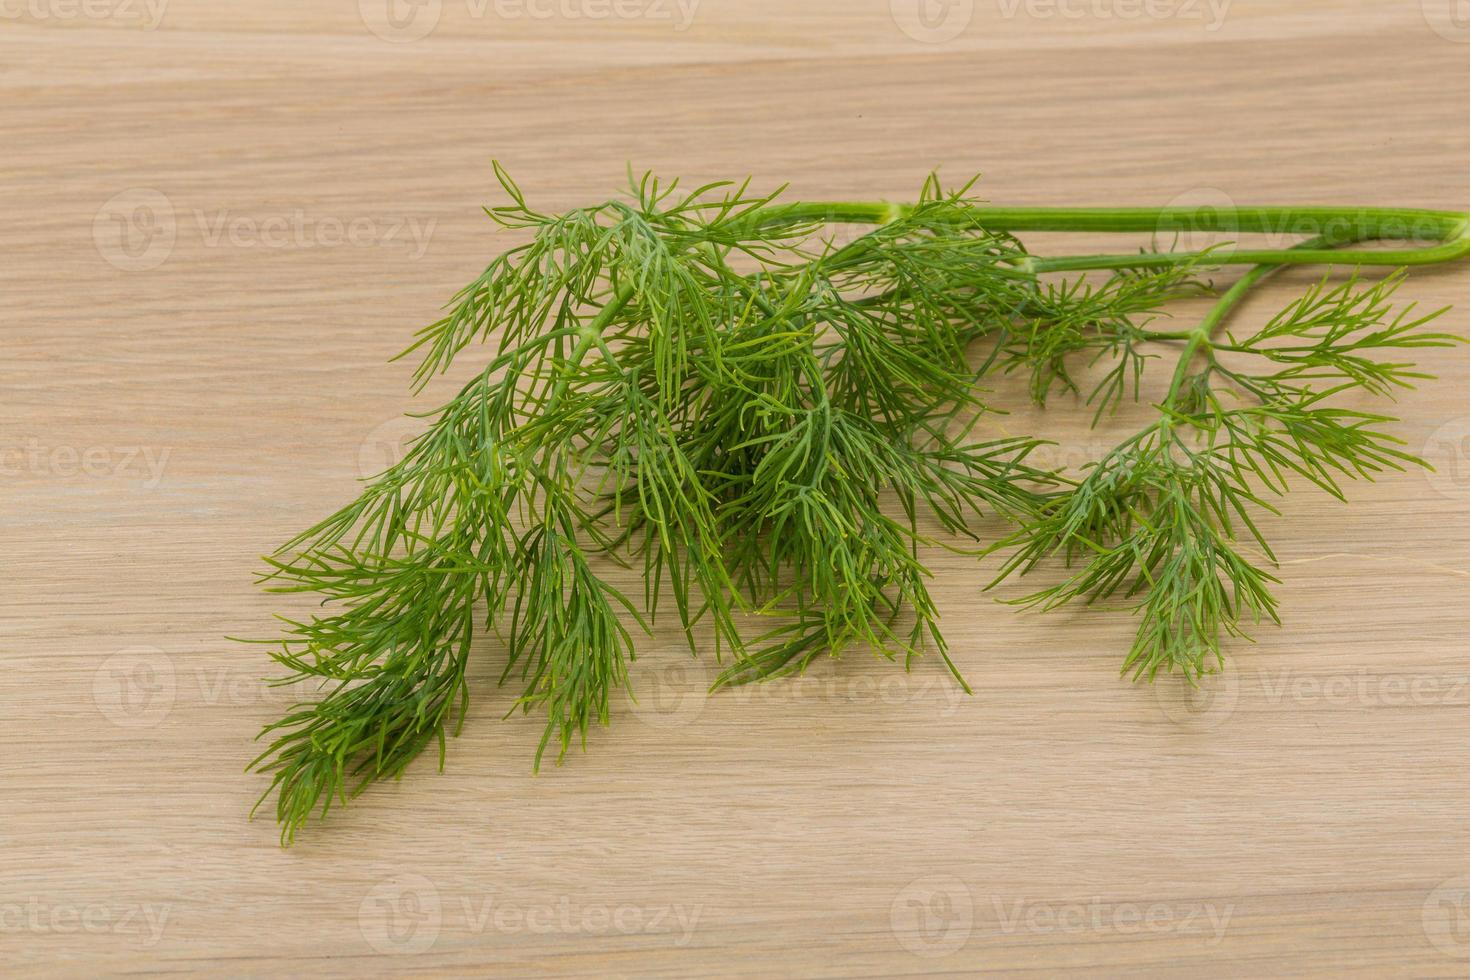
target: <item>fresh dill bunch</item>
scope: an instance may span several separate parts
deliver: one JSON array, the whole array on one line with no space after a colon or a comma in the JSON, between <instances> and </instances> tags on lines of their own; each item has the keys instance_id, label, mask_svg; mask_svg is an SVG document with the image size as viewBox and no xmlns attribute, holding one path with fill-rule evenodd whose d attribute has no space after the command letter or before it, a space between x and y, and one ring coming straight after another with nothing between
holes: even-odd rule
<instances>
[{"instance_id":1,"label":"fresh dill bunch","mask_svg":"<svg viewBox=\"0 0 1470 980\"><path fill-rule=\"evenodd\" d=\"M293 681L318 680L325 692L266 729L269 745L254 765L272 774L277 814L288 842L306 819L402 768L422 749L462 724L468 697L466 669L482 633L503 659L502 682L520 686L519 709L544 711L546 724L534 765L552 748L558 760L597 723L608 723L614 692L628 687L635 636L667 601L695 648L703 635L734 659L724 682L794 669L855 644L906 662L932 649L950 664L920 554L930 527L966 537L982 512L1018 519L1036 512L1051 477L1026 463L1035 439L974 440L966 435L982 412L967 348L974 339L1001 327L1035 286L1018 241L979 225L970 199L928 182L918 203L840 248L816 235L829 216L780 205L744 185L714 184L686 193L647 176L633 181L631 198L551 216L531 209L508 174L496 168L511 203L488 212L501 226L530 233L530 241L497 257L411 345L418 388L444 372L473 344L493 340L496 353L432 417L403 460L368 481L357 499L291 541L269 559L268 588L320 595L330 611L290 622L271 652ZM627 597L597 572L601 558L642 561L643 596ZM747 611L775 617L770 631L747 638L737 624Z\"/></svg>"},{"instance_id":2,"label":"fresh dill bunch","mask_svg":"<svg viewBox=\"0 0 1470 980\"><path fill-rule=\"evenodd\" d=\"M611 717L615 693L628 689L639 637L670 606L695 653L708 645L727 665L715 687L790 674L855 645L908 665L936 653L968 692L945 644L922 553L931 544L983 553L982 520L1010 522L1003 575L1032 570L1054 554L1077 567L1073 578L1032 598L1042 605L1130 596L1144 621L1127 665L1139 674L1206 671L1244 615L1276 617L1270 575L1242 554L1242 534L1270 555L1250 515L1295 472L1337 494L1341 480L1415 462L1377 428L1384 419L1323 404L1351 386L1383 394L1423 376L1375 353L1451 342L1421 328L1431 319L1388 315L1396 283L1317 290L1250 336L1214 337L1230 308L1273 267L1311 262L1422 264L1470 255L1470 217L1454 212L1352 211L1366 239L1414 221L1442 243L1412 251L1339 253L1336 239L1293 250L1083 256L1037 257L1016 236L1024 231L1143 231L1163 225L1252 232L1304 220L1341 221L1343 209L1243 209L1231 217L1166 209L997 208L929 177L914 202L784 202L743 182L693 188L630 175L629 196L558 214L536 211L498 163L494 172L509 201L486 214L525 241L495 258L408 347L417 391L460 364L471 346L491 346L397 462L365 482L357 498L277 549L261 579L269 590L316 596L323 607L265 642L289 683L316 682L320 694L267 727L254 768L267 773L283 838L413 760L465 723L471 657L499 657L499 680L520 690L513 709L545 716L533 768L551 751L557 761ZM1029 463L1036 437L977 438L977 423L995 409L979 382L1025 371L1033 399L1077 389L1075 361L1112 359L1115 366L1091 395L1100 414L1137 390L1151 348L1185 344L1159 418L1076 481ZM1225 262L1256 265L1196 331L1168 335L1150 326L1170 301L1205 291L1198 272ZM643 594L627 595L600 573L609 563L642 564ZM1258 374L1224 364L1225 353L1269 365ZM836 229L854 224L869 230L840 244ZM750 613L769 618L767 629L743 629Z\"/></svg>"}]
</instances>

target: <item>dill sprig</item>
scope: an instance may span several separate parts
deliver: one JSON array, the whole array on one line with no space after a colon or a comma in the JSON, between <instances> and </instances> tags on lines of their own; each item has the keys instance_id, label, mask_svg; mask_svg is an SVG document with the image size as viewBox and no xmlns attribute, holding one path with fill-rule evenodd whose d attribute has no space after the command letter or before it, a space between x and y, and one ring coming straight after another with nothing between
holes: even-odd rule
<instances>
[{"instance_id":1,"label":"dill sprig","mask_svg":"<svg viewBox=\"0 0 1470 980\"><path fill-rule=\"evenodd\" d=\"M1384 394L1423 376L1375 352L1448 344L1421 319L1387 313L1398 277L1376 286L1320 287L1253 335L1215 337L1228 311L1271 267L1338 257L1361 263L1443 261L1470 252L1470 222L1455 212L1361 211L1362 240L1386 236L1410 219L1443 243L1414 251L1338 253L1339 237L1296 250L1036 257L1015 235L1030 230L1140 231L1163 223L1216 230L1225 218L1154 209L999 209L929 177L915 202L784 203L745 184L714 183L686 191L648 175L631 179L629 196L556 215L536 211L498 163L494 171L509 201L487 215L528 241L496 257L403 352L417 359L416 390L454 369L472 345L495 345L397 462L365 482L360 495L267 558L266 587L318 596L326 608L267 641L288 682L317 682L320 694L268 727L256 768L269 773L283 838L414 759L465 722L470 658L486 647L501 658L500 682L519 688L515 709L545 716L535 768L609 722L614 693L627 688L640 634L670 605L694 651L708 643L728 664L715 686L785 675L854 646L905 664L933 652L965 686L945 644L922 553L932 544L984 553L983 520L1005 522L993 536L1016 548L1001 573L1030 571L1055 554L1076 565L1074 577L1033 597L1040 605L1121 595L1135 598L1144 621L1128 664L1137 673L1205 671L1245 613L1275 617L1270 575L1240 553L1242 532L1270 555L1249 513L1296 473L1339 495L1341 480L1415 462L1377 427L1384 419L1322 404L1349 386ZM1091 396L1100 414L1137 390L1152 347L1185 343L1159 419L1075 480L1027 462L1041 440L974 436L990 405L978 382L1024 370L1034 399L1077 388L1078 360L1114 362ZM1257 264L1199 329L1179 336L1151 330L1151 320L1169 301L1205 290L1201 271L1224 262ZM1242 209L1224 230L1265 230L1284 218L1340 220L1340 209ZM642 563L642 595L625 595L603 575L609 563ZM1227 366L1225 354L1270 365L1263 373ZM870 228L842 244L833 230L851 224Z\"/></svg>"},{"instance_id":2,"label":"dill sprig","mask_svg":"<svg viewBox=\"0 0 1470 980\"><path fill-rule=\"evenodd\" d=\"M1006 544L1019 544L992 583L1032 570L1057 554L1076 572L1063 582L1015 601L1047 610L1078 599L1092 604L1118 597L1131 601L1141 620L1123 670L1143 679L1177 670L1191 681L1224 665L1223 639L1247 636L1247 623L1280 620L1272 591L1275 556L1257 522L1260 512L1279 513L1268 497L1285 495L1298 477L1343 500L1345 482L1426 464L1383 428L1397 419L1336 404L1336 397L1355 390L1385 397L1427 376L1405 361L1380 359L1416 349L1452 346L1460 338L1426 329L1445 309L1417 316L1411 304L1396 312L1391 301L1405 278L1402 270L1376 283L1364 283L1358 274L1334 287L1326 278L1260 328L1247 336L1216 335L1243 297L1276 267L1255 269L1227 292L1194 332L1158 339L1185 341L1157 419L1089 466L1077 485L1054 496L1041 519L1021 529ZM1332 239L1320 239L1302 247L1331 246Z\"/></svg>"}]
</instances>

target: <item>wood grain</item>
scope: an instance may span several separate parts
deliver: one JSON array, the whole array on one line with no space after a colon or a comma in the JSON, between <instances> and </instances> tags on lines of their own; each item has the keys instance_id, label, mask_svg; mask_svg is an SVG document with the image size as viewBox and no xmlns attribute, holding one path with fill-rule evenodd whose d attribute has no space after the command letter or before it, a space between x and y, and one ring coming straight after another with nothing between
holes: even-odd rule
<instances>
[{"instance_id":1,"label":"wood grain","mask_svg":"<svg viewBox=\"0 0 1470 980\"><path fill-rule=\"evenodd\" d=\"M256 731L283 708L262 655L222 637L266 634L282 604L252 586L257 556L335 505L402 437L408 370L386 359L508 239L476 210L493 199L489 160L502 159L546 211L607 197L631 163L696 180L752 175L803 197L908 197L933 165L954 178L981 169L990 199L1013 204L1165 204L1174 200L1470 206L1469 30L1458 30L1447 3L1236 0L1212 30L1207 4L1047 3L980 2L957 38L909 37L884 0L705 0L685 26L667 5L533 7L429 2L434 31L416 42L380 40L352 2L172 0L153 29L141 4L41 1L0 7L0 207L0 518L6 558L0 568L0 969L10 976L482 973L507 976L1294 975L1450 976L1470 974L1470 773L1463 761L1469 730L1470 352L1437 355L1438 381L1402 399L1401 434L1440 468L1356 488L1351 508L1303 492L1269 525L1282 561L1285 624L1235 648L1232 670L1203 698L1118 681L1129 618L1101 612L1037 619L982 599L973 561L935 555L937 598L974 698L959 697L932 662L910 674L855 654L794 684L704 699L710 668L684 660L671 636L649 644L635 677L643 697L562 768L531 777L535 721L499 721L510 699L490 685L495 651L484 651L474 711L441 776L428 758L282 851L270 820L245 819L262 780L242 775ZM1076 406L1029 413L1013 390L1010 427L1056 439L1058 460L1077 464L1108 445ZM1470 269L1416 273L1407 291L1426 306L1470 305ZM1244 312L1262 318L1311 274L1282 277Z\"/></svg>"}]
</instances>

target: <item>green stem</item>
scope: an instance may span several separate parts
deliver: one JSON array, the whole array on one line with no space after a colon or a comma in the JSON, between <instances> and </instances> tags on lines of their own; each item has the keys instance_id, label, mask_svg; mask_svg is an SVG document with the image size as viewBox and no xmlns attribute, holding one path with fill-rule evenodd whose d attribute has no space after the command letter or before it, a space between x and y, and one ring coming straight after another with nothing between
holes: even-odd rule
<instances>
[{"instance_id":1,"label":"green stem","mask_svg":"<svg viewBox=\"0 0 1470 980\"><path fill-rule=\"evenodd\" d=\"M975 208L981 226L1001 233L1030 231L1176 234L1182 232L1211 232L1303 236L1349 242L1421 240L1439 243L1415 248L1386 250L1312 248L1220 249L1184 252L1068 256L1032 259L1029 271L1048 272L1164 267L1201 262L1211 265L1249 265L1348 264L1400 267L1448 262L1470 255L1470 212L1395 208L1291 206L1223 208ZM913 212L915 206L878 202L815 202L767 207L755 213L753 220L762 225L810 222L884 224Z\"/></svg>"},{"instance_id":2,"label":"green stem","mask_svg":"<svg viewBox=\"0 0 1470 980\"><path fill-rule=\"evenodd\" d=\"M1210 345L1212 335L1253 287L1279 268L1275 266L1256 266L1224 293L1196 328L1187 335L1187 342L1181 353L1163 404L1170 409L1174 407L1189 375L1189 369L1201 349Z\"/></svg>"},{"instance_id":3,"label":"green stem","mask_svg":"<svg viewBox=\"0 0 1470 980\"><path fill-rule=\"evenodd\" d=\"M546 414L559 405L569 386L571 375L575 372L591 349L600 342L602 333L631 300L635 292L635 284L625 283L618 287L612 299L598 313L594 319L577 330L578 342L570 354L568 360L542 410L542 415Z\"/></svg>"},{"instance_id":4,"label":"green stem","mask_svg":"<svg viewBox=\"0 0 1470 980\"><path fill-rule=\"evenodd\" d=\"M1159 268L1197 263L1205 265L1302 265L1339 263L1360 266L1406 267L1440 264L1457 260L1470 254L1470 234L1436 246L1393 250L1374 249L1344 250L1311 249L1297 250L1275 249L1239 250L1232 248L1186 252L1080 256L1071 256L1036 260L1031 267L1037 273L1074 271ZM1375 235L1363 240L1370 241L1380 237Z\"/></svg>"},{"instance_id":5,"label":"green stem","mask_svg":"<svg viewBox=\"0 0 1470 980\"><path fill-rule=\"evenodd\" d=\"M1258 265L1246 273L1223 294L1196 328L1185 335L1186 345L1182 351L1163 404L1167 408L1174 408L1189 376L1189 368L1202 350L1207 350L1213 355L1214 346L1212 340L1214 333L1254 287L1290 262L1266 265ZM1301 243L1294 251L1304 255L1324 251L1330 256L1339 256L1343 253L1331 250L1334 244L1342 245L1351 244L1353 240L1340 237L1323 236Z\"/></svg>"}]
</instances>

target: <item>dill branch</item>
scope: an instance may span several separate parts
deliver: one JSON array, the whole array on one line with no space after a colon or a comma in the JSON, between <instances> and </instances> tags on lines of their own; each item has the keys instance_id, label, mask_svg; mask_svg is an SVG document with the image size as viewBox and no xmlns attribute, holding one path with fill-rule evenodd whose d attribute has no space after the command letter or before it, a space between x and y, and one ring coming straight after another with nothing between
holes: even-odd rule
<instances>
[{"instance_id":1,"label":"dill branch","mask_svg":"<svg viewBox=\"0 0 1470 980\"><path fill-rule=\"evenodd\" d=\"M1254 517L1297 476L1341 497L1343 482L1418 463L1382 427L1392 420L1331 402L1349 389L1385 395L1422 379L1403 353L1455 342L1426 328L1435 316L1391 311L1399 281L1316 288L1253 334L1216 336L1233 305L1276 265L1323 260L1348 242L1323 239L1294 250L1037 257L1015 236L1028 230L1137 232L1169 225L1249 232L1345 217L1341 209L1243 209L1228 217L1155 209L1003 209L927 178L914 202L785 202L740 182L692 188L631 175L628 196L554 215L536 210L497 163L506 202L486 214L523 242L494 258L398 356L414 358L415 391L462 369L472 347L490 347L400 460L365 482L357 498L287 542L266 560L265 587L322 600L317 615L289 620L268 647L289 681L317 682L321 695L268 726L255 768L268 774L283 841L379 779L399 776L418 754L464 723L469 662L484 645L501 657L500 683L520 688L513 709L545 716L533 767L552 750L558 763L612 717L615 692L629 689L637 637L670 605L694 652L711 639L724 686L793 673L854 646L906 665L935 652L968 692L944 641L922 551L931 545L989 551L981 520L1012 524L1000 577L1034 571L1058 557L1072 576L1027 600L1040 606L1121 599L1135 606L1141 625L1124 667L1141 678L1176 669L1193 678L1213 668L1246 621L1278 617L1269 573L1241 554L1248 543L1271 555ZM976 439L977 422L995 409L980 382L1024 373L1033 401L1078 390L1079 363L1111 364L1089 396L1099 416L1133 393L1159 345L1185 341L1156 420L1075 479L1031 464L1038 438ZM1353 263L1426 264L1470 255L1470 216L1453 212L1353 211L1362 238L1389 237L1411 221L1440 240L1418 250L1342 252ZM1151 328L1170 302L1208 290L1198 273L1230 261L1257 264L1196 329L1180 335ZM642 564L643 595L627 596L598 573L602 560ZM753 637L740 627L749 612L771 618ZM837 229L856 224L869 229L839 245Z\"/></svg>"},{"instance_id":2,"label":"dill branch","mask_svg":"<svg viewBox=\"0 0 1470 980\"><path fill-rule=\"evenodd\" d=\"M1131 601L1141 621L1123 671L1145 678L1176 670L1192 681L1221 667L1225 637L1247 637L1246 622L1280 621L1271 587L1278 579L1240 554L1242 540L1257 548L1274 564L1274 554L1256 522L1260 512L1277 513L1264 496L1284 496L1295 475L1344 500L1343 480L1372 479L1385 472L1424 464L1381 427L1395 418L1332 404L1334 397L1355 390L1382 396L1425 376L1407 362L1379 360L1372 355L1452 345L1458 338L1424 329L1444 311L1413 317L1411 306L1395 313L1390 300L1404 278L1401 272L1367 286L1356 276L1333 288L1322 282L1249 336L1214 339L1212 331L1266 272L1261 269L1228 292L1183 350L1157 420L1091 466L1075 487L1056 496L1041 519L1020 529L1007 543L1017 545L991 584L1031 571L1056 554L1077 571L1066 581L1016 601L1045 609L1079 599L1092 603L1119 597ZM1226 365L1219 354L1251 355L1259 369Z\"/></svg>"}]
</instances>

